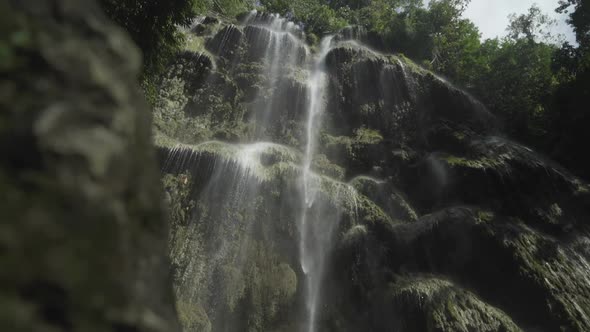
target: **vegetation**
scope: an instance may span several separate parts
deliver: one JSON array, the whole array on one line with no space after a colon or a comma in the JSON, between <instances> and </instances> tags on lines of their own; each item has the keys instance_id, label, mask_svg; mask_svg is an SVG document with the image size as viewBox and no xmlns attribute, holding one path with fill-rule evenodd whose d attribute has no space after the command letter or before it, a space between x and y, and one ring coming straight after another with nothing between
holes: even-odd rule
<instances>
[{"instance_id":1,"label":"vegetation","mask_svg":"<svg viewBox=\"0 0 590 332\"><path fill-rule=\"evenodd\" d=\"M590 178L590 159L585 152L584 143L590 141L590 112L588 106L590 102L590 2L579 0L562 1L558 11L565 12L570 4L574 8L569 17L569 22L573 27L579 45L576 47L566 43L553 54L553 69L559 79L560 83L548 105L547 120L549 130L551 134L544 144L545 149L556 159L586 178Z\"/></svg>"},{"instance_id":2,"label":"vegetation","mask_svg":"<svg viewBox=\"0 0 590 332\"><path fill-rule=\"evenodd\" d=\"M185 41L184 36L177 27L188 27L196 16L210 12L223 16L233 16L252 7L250 0L98 0L107 16L117 23L126 30L142 52L144 65L140 80L148 99L152 104L155 100L155 86L156 82L173 56L180 51Z\"/></svg>"},{"instance_id":3,"label":"vegetation","mask_svg":"<svg viewBox=\"0 0 590 332\"><path fill-rule=\"evenodd\" d=\"M153 101L155 83L172 56L180 50L184 36L178 32L178 26L188 26L195 15L208 13L225 17L232 17L257 5L264 10L281 14L301 24L307 32L309 41L317 41L319 36L333 32L347 25L359 25L378 39L374 47L390 52L402 53L471 92L504 121L507 134L542 151L584 177L590 178L590 158L582 157L583 144L589 140L590 115L585 106L589 103L590 63L589 47L590 35L590 5L580 0L563 0L556 4L558 12L570 14L569 22L574 28L578 45L564 44L559 46L560 38L550 33L554 22L533 5L526 14L511 15L506 37L481 41L477 27L461 15L471 0L434 0L425 5L421 0L263 0L255 3L250 0L222 0L126 1L100 0L107 14L127 30L144 53L144 69L141 79L149 100Z\"/></svg>"},{"instance_id":4,"label":"vegetation","mask_svg":"<svg viewBox=\"0 0 590 332\"><path fill-rule=\"evenodd\" d=\"M141 76L141 82L149 101L153 102L155 97L155 80L163 71L170 58L179 50L183 42L183 38L177 26L188 26L196 13L192 0L178 0L164 1L142 0L99 0L101 5L108 16L126 30L143 53L143 70Z\"/></svg>"},{"instance_id":5,"label":"vegetation","mask_svg":"<svg viewBox=\"0 0 590 332\"><path fill-rule=\"evenodd\" d=\"M581 0L563 0L556 4L556 11L563 13L571 11L569 22L575 30L578 45L561 44L561 37L551 33L554 22L535 5L522 15L511 14L506 37L481 41L477 27L461 15L471 0L434 0L425 5L419 0L342 0L334 1L312 0L261 0L262 5L268 10L278 12L300 22L308 32L319 35L331 32L346 24L360 25L379 40L371 46L390 52L402 53L471 92L504 121L507 134L542 151L584 177L590 178L590 159L580 155L584 143L590 140L587 128L590 124L588 111L590 76L589 72L590 6Z\"/></svg>"}]
</instances>

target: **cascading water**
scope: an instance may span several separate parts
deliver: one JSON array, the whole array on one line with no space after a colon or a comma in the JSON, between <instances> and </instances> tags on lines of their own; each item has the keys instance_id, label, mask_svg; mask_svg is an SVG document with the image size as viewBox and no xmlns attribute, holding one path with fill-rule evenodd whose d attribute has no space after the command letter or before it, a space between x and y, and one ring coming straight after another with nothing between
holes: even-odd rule
<instances>
[{"instance_id":1,"label":"cascading water","mask_svg":"<svg viewBox=\"0 0 590 332\"><path fill-rule=\"evenodd\" d=\"M326 101L327 79L325 60L332 46L333 36L323 38L316 53L312 55L302 40L304 36L299 27L280 16L264 14L253 11L241 19L243 26L229 25L220 30L210 42L212 53L217 54L221 68L214 69L240 73L245 64L257 69L264 79L249 105L247 114L243 120L250 122L255 129L250 137L236 145L212 140L193 145L181 144L171 148L164 163L164 172L182 173L186 171L199 175L193 180L198 188L196 207L201 230L193 230L186 234L208 232L208 237L217 239L208 244L214 250L207 254L211 249L184 245L172 256L189 257L176 288L181 297L190 294L187 301L194 302L194 298L208 306L215 306L215 302L224 302L229 294L242 292L238 282L232 279L227 282L212 271L218 266L226 276L233 273L248 274L249 257L246 248L257 241L249 236L242 238L235 232L256 233L256 222L244 220L259 213L251 197L260 197L277 174L292 175L290 182L294 189L291 195L281 199L281 205L292 206L293 223L299 234L295 237L298 254L286 253L298 261L301 271L299 283L302 317L297 324L299 331L315 332L322 300L322 280L335 230L341 218L343 201L349 202L348 208L355 209L357 193L351 186L323 176L312 171ZM300 150L269 142L275 139L277 126L285 129L284 122L297 120L302 124L300 133L295 134ZM233 324L221 316L211 317L217 321L217 329L225 329ZM231 58L241 40L246 42L242 47L244 59ZM201 284L207 284L214 292L207 297L196 295L207 291ZM196 271L203 271L197 280L190 282ZM214 84L216 77L212 76L205 80L210 85ZM204 225L207 218L214 220L214 225ZM319 195L322 190L330 192L331 197ZM205 269L205 263L214 267L209 270ZM214 211L207 211L211 205L216 207ZM207 30L200 26L199 31Z\"/></svg>"},{"instance_id":2,"label":"cascading water","mask_svg":"<svg viewBox=\"0 0 590 332\"><path fill-rule=\"evenodd\" d=\"M284 205L293 200L293 211L299 220L296 226L299 231L297 257L303 274L300 280L303 319L298 323L300 331L314 332L319 311L322 278L334 230L340 219L339 199L355 201L354 190L348 185L321 176L311 171L325 102L327 79L324 62L331 46L332 36L322 39L318 52L311 57L308 48L301 40L302 34L300 28L279 16L251 12L242 20L244 27L227 26L215 37L217 42L211 45L212 52L224 57L219 63L231 64L232 71L239 70L242 63L227 58L239 32L250 46L244 49L248 59L264 65L259 72L265 77L261 88L252 100L246 120L251 122L256 129L250 139L242 144L229 144L217 141L208 141L194 145L182 144L171 148L164 164L164 172L181 172L202 173L194 180L199 188L197 210L202 206L205 210L198 212L200 219L213 218L215 225L201 225L202 230L192 230L186 236L204 231L217 240L210 244L215 249L210 254L205 253L210 249L185 245L172 255L190 258L176 286L180 298L189 294L187 301L193 303L195 298L211 307L217 302L224 302L231 292L241 292L233 278L227 283L223 279L235 273L248 274L248 253L243 250L255 241L249 237L243 239L237 238L236 227L249 234L255 232L255 222L245 222L246 216L259 213L251 197L259 197L275 172L294 174L293 185L299 193L282 200ZM299 78L302 86L294 99L300 113L293 116L303 119L300 153L286 146L268 142L274 137L268 129L277 126L276 119L278 115L284 116L284 95L279 89L291 89ZM231 330L234 323L220 317L213 317L219 330ZM322 186L330 189L334 197L315 200ZM205 268L205 264L221 268L225 277L219 277ZM208 298L198 294L208 291L200 285L204 283L215 291ZM202 271L198 279L191 282L195 271ZM207 211L208 206L217 206L216 211ZM179 238L172 242L182 242Z\"/></svg>"},{"instance_id":3,"label":"cascading water","mask_svg":"<svg viewBox=\"0 0 590 332\"><path fill-rule=\"evenodd\" d=\"M315 324L320 297L320 288L325 256L331 234L319 234L314 231L318 229L317 225L310 225L310 223L326 222L323 220L310 220L309 209L313 206L319 183L317 178L310 172L317 138L317 132L325 102L324 98L327 79L324 66L325 58L329 51L331 44L332 36L324 38L321 42L319 51L313 63L307 84L309 93L309 98L307 110L306 137L305 153L303 158L302 175L303 201L300 226L300 257L302 269L307 278L306 293L305 299L308 319L306 331L311 332L315 331ZM321 229L320 232L324 232L333 227L328 225L327 229Z\"/></svg>"},{"instance_id":4,"label":"cascading water","mask_svg":"<svg viewBox=\"0 0 590 332\"><path fill-rule=\"evenodd\" d=\"M254 46L250 52L255 53L261 53L265 66L263 71L266 78L265 90L259 93L255 102L255 108L251 120L255 122L257 127L256 137L259 139L268 138L267 127L272 126L272 120L281 96L277 96L276 89L284 84L290 70L298 64L304 64L309 52L307 45L297 37L302 33L300 27L276 14L266 15L252 11L243 21L246 26L246 37L250 39ZM260 48L264 49L264 52L260 52Z\"/></svg>"},{"instance_id":5,"label":"cascading water","mask_svg":"<svg viewBox=\"0 0 590 332\"><path fill-rule=\"evenodd\" d=\"M587 269L586 258L576 254L560 256L557 264L535 258L536 245L557 241L542 234L571 216L569 205L579 193L590 192L586 185L546 166L541 173L534 168L544 164L531 151L486 137L493 131L494 118L472 97L402 56L383 54L364 45L374 39L359 27L346 28L308 48L303 30L282 17L253 11L228 24L211 17L197 20L189 33L187 49L179 55L162 80L154 116L155 138L160 154L171 219L170 247L179 316L186 332L223 332L422 331L434 328L442 330L520 331L502 310L517 315L535 289L524 292L514 306L488 292L491 284L500 290L502 277L515 290L541 279L556 285L566 279L552 272L565 269L579 277L567 279L565 293L552 293L554 288L544 288L541 296L573 308L590 308L579 281ZM553 192L541 186L543 197L518 201L525 209L511 216L526 223L496 222L496 216L511 213L518 190L503 207L506 188L516 181L494 182L514 175L528 177L523 168L540 177L551 171L553 184L558 177L578 192L562 200L543 195ZM538 233L535 228L549 205L551 226ZM480 254L512 251L488 266ZM528 266L541 267L552 264L547 273L538 269L527 276ZM511 267L499 276L493 268L498 265ZM526 234L525 248L515 235ZM535 219L526 219L525 211L535 211ZM474 266L487 273L469 273ZM459 261L447 254L461 252ZM469 202L469 206L453 207L458 202ZM469 280L469 292L461 282Z\"/></svg>"}]
</instances>

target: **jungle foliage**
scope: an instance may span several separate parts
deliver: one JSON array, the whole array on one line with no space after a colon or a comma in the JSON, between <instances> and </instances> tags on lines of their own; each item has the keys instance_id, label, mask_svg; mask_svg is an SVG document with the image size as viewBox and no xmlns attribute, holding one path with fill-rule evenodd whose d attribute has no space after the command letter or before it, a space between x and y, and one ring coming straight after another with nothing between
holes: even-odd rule
<instances>
[{"instance_id":1,"label":"jungle foliage","mask_svg":"<svg viewBox=\"0 0 590 332\"><path fill-rule=\"evenodd\" d=\"M574 29L578 45L563 43L560 36L552 34L553 21L534 4L525 14L511 15L506 37L482 41L477 26L461 16L471 0L433 0L426 3L420 0L263 0L255 2L251 0L123 0L100 0L107 14L127 30L143 52L145 65L142 80L149 98L154 88L154 83L171 56L178 50L184 39L176 26L188 26L195 15L208 14L231 18L242 12L256 8L281 14L300 24L305 30L311 43L347 25L363 26L372 37L373 47L388 52L402 53L468 91L481 100L504 122L507 134L546 153L582 176L590 178L590 159L582 154L584 143L589 141L590 116L588 112L590 79L590 5L584 0L562 0L556 3L556 11L569 14L569 23Z\"/></svg>"},{"instance_id":2,"label":"jungle foliage","mask_svg":"<svg viewBox=\"0 0 590 332\"><path fill-rule=\"evenodd\" d=\"M432 0L426 5L420 0L261 0L262 5L270 10L279 12L301 22L308 32L320 35L332 32L345 24L361 25L378 40L372 47L388 52L402 53L468 91L483 102L502 120L507 134L545 153L585 178L590 178L590 159L583 154L585 142L590 141L590 112L587 106L590 102L590 54L590 4L582 0L556 0L556 11L569 14L568 22L575 30L578 46L563 42L563 37L553 33L555 22L534 4L526 13L510 15L506 37L482 40L475 24L461 16L471 0ZM315 10L305 11L301 7ZM304 5L312 2L314 6Z\"/></svg>"}]
</instances>

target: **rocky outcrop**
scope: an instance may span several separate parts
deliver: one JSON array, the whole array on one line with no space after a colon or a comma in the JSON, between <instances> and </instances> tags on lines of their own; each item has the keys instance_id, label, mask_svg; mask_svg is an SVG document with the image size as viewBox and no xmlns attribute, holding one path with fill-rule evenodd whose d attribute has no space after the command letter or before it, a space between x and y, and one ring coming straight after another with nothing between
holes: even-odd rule
<instances>
[{"instance_id":1,"label":"rocky outcrop","mask_svg":"<svg viewBox=\"0 0 590 332\"><path fill-rule=\"evenodd\" d=\"M156 113L161 160L170 198L179 211L173 221L176 234L171 244L175 266L175 285L184 309L194 315L182 320L188 331L196 319L213 331L299 331L305 328L308 272L300 261L300 219L317 221L312 229L327 236L321 238L334 246L311 248L325 253L326 267L320 294L316 331L585 331L590 329L589 246L590 186L532 150L502 136L494 116L476 99L401 55L384 55L364 46L371 39L356 27L344 29L333 38L325 59L326 86L325 107L316 127L317 139L305 194L313 196L313 203L302 209L301 178L305 173L307 104L315 91L309 87L311 53L295 52L305 60L273 56L282 52L270 47L280 26L285 49L313 50L315 46L299 47L304 39L295 28L285 36L286 23L273 16L250 13L242 16L242 21L209 36L199 35L207 46L230 37L229 51L215 53L208 62L220 64L197 74L199 83L189 89L184 76L172 74L162 83L162 106ZM202 137L180 135L170 129L180 118L188 133L200 133ZM179 91L176 98L196 101L176 107L168 91ZM231 86L231 94L222 97L223 87ZM203 90L218 99L203 100ZM176 90L172 82L182 82Z\"/></svg>"},{"instance_id":2,"label":"rocky outcrop","mask_svg":"<svg viewBox=\"0 0 590 332\"><path fill-rule=\"evenodd\" d=\"M107 21L94 1L76 0L18 1L0 2L0 108L0 177L2 222L0 226L0 331L179 331L170 282L166 251L167 229L164 219L154 151L150 141L150 114L136 82L140 66L139 52L122 32Z\"/></svg>"}]
</instances>

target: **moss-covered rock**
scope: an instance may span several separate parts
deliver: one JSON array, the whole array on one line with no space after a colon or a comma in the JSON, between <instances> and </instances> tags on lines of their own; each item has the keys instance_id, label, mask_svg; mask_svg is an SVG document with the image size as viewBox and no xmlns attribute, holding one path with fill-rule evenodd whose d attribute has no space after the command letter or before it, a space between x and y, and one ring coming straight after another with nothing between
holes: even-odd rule
<instances>
[{"instance_id":1,"label":"moss-covered rock","mask_svg":"<svg viewBox=\"0 0 590 332\"><path fill-rule=\"evenodd\" d=\"M162 107L156 110L156 138L171 202L171 213L178 221L172 242L176 292L184 302L203 309L213 331L298 331L305 327L309 277L301 266L303 250L322 251L312 264L325 264L319 296L317 331L560 331L588 331L588 273L589 245L587 219L590 214L590 186L524 146L498 136L497 120L475 98L401 55L381 54L364 45L376 42L357 28L347 28L334 36L325 59L326 84L321 112L313 119L310 170L306 169L309 109L314 81L309 80L321 65L313 64L317 45L305 46L305 39L293 25L275 15L252 12L242 16L236 25L221 22L207 39L211 55L180 56L162 83ZM302 221L311 221L306 232L302 232ZM200 313L194 321L207 322ZM303 238L321 239L311 243Z\"/></svg>"},{"instance_id":2,"label":"moss-covered rock","mask_svg":"<svg viewBox=\"0 0 590 332\"><path fill-rule=\"evenodd\" d=\"M0 162L0 176L2 221L0 228L0 331L179 331L169 277L169 267L166 254L167 226L164 221L154 150L150 142L150 114L136 81L140 67L139 52L125 35L105 18L94 1L3 1L0 5L0 47L1 51L0 82L0 148L3 156Z\"/></svg>"},{"instance_id":3,"label":"moss-covered rock","mask_svg":"<svg viewBox=\"0 0 590 332\"><path fill-rule=\"evenodd\" d=\"M369 198L377 204L389 215L397 219L412 222L418 220L418 215L401 193L385 181L365 176L361 176L353 179L351 183L358 191Z\"/></svg>"},{"instance_id":4,"label":"moss-covered rock","mask_svg":"<svg viewBox=\"0 0 590 332\"><path fill-rule=\"evenodd\" d=\"M177 303L177 308L179 316L180 321L182 325L183 331L188 331L211 332L211 323L208 318L207 314L201 305L191 305L184 302Z\"/></svg>"},{"instance_id":5,"label":"moss-covered rock","mask_svg":"<svg viewBox=\"0 0 590 332\"><path fill-rule=\"evenodd\" d=\"M513 332L522 331L504 312L485 303L472 293L454 286L451 282L434 278L423 278L419 276L414 276L405 280L403 279L389 285L389 292L384 294L384 301L392 307L392 316L395 317L391 323L375 330L385 331L392 326L397 326L399 330L422 331L508 331Z\"/></svg>"}]
</instances>

